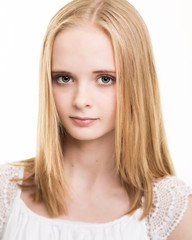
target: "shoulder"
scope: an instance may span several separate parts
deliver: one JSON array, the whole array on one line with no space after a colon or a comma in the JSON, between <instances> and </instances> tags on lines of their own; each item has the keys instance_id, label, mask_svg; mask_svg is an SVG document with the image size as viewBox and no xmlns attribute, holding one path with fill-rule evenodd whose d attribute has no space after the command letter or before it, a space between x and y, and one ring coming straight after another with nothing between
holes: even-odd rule
<instances>
[{"instance_id":1,"label":"shoulder","mask_svg":"<svg viewBox=\"0 0 192 240\"><path fill-rule=\"evenodd\" d=\"M174 231L184 217L185 213L188 208L188 203L190 200L189 195L192 195L192 188L186 184L180 179L175 176L168 176L160 180L154 182L153 195L153 201L151 210L149 214L146 219L149 236L153 239L164 240L171 236ZM191 213L191 219L192 217L192 211Z\"/></svg>"},{"instance_id":2,"label":"shoulder","mask_svg":"<svg viewBox=\"0 0 192 240\"><path fill-rule=\"evenodd\" d=\"M22 178L23 172L23 168L22 166L18 166L11 163L9 164L1 164L0 167L0 199L4 198L6 195L10 195L13 190L16 190L17 184L15 181L12 181L13 179Z\"/></svg>"},{"instance_id":3,"label":"shoulder","mask_svg":"<svg viewBox=\"0 0 192 240\"><path fill-rule=\"evenodd\" d=\"M168 176L160 180L154 182L153 193L153 200L154 204L156 201L156 207L159 206L163 207L162 206L162 201L165 200L167 200L164 203L166 206L168 203L175 202L175 203L182 199L185 199L187 202L187 199L188 195L192 194L192 188L189 186L183 181L177 177L175 176Z\"/></svg>"},{"instance_id":4,"label":"shoulder","mask_svg":"<svg viewBox=\"0 0 192 240\"><path fill-rule=\"evenodd\" d=\"M0 164L0 176L1 178L8 177L6 178L11 179L13 177L19 177L20 174L23 168L22 166L14 164L15 163L8 163L4 164Z\"/></svg>"},{"instance_id":5,"label":"shoulder","mask_svg":"<svg viewBox=\"0 0 192 240\"><path fill-rule=\"evenodd\" d=\"M0 167L0 212L0 233L2 232L3 226L4 228L6 218L12 203L16 195L18 188L17 184L15 181L11 181L12 179L21 178L22 176L23 171L23 167L10 164L1 164Z\"/></svg>"}]
</instances>

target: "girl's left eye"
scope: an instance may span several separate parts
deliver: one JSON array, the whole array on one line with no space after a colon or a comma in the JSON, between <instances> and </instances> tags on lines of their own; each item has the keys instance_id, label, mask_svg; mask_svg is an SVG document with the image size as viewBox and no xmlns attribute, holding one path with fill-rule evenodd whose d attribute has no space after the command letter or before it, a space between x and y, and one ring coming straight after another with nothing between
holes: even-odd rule
<instances>
[{"instance_id":1,"label":"girl's left eye","mask_svg":"<svg viewBox=\"0 0 192 240\"><path fill-rule=\"evenodd\" d=\"M99 85L111 85L115 80L115 78L107 75L103 75L105 76L100 76L98 79Z\"/></svg>"}]
</instances>

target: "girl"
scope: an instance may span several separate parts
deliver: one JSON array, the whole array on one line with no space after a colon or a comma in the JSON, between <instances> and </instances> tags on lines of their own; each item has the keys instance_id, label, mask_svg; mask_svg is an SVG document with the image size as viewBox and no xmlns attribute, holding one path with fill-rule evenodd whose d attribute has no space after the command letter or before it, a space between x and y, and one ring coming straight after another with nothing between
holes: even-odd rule
<instances>
[{"instance_id":1,"label":"girl","mask_svg":"<svg viewBox=\"0 0 192 240\"><path fill-rule=\"evenodd\" d=\"M40 87L37 152L34 158L1 166L0 171L0 231L2 240L55 239L78 240L102 239L163 240L167 239L182 240L192 239L191 223L192 219L192 189L176 177L167 146L161 110L158 83L154 63L150 40L147 29L141 17L131 4L124 0L75 0L65 6L54 16L49 24L45 37L42 51L40 67Z\"/></svg>"}]
</instances>

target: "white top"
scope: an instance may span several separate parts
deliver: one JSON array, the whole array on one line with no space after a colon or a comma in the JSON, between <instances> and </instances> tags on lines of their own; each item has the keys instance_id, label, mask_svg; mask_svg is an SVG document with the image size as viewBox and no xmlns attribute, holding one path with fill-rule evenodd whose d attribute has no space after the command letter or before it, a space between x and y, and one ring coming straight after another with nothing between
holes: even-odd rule
<instances>
[{"instance_id":1,"label":"white top","mask_svg":"<svg viewBox=\"0 0 192 240\"><path fill-rule=\"evenodd\" d=\"M52 219L41 216L35 213L27 207L20 197L21 191L15 182L11 182L10 179L16 177L23 178L24 168L5 164L0 166L0 240L40 240L44 239L49 240L125 240L129 239L134 240L166 240L167 238L176 227L181 220L188 204L188 196L192 193L192 189L176 177L168 177L155 183L154 184L154 193L153 206L148 216L141 221L138 220L142 213L142 209L138 209L132 216L126 215L113 221L105 223L92 223L68 220L64 220L56 218Z\"/></svg>"}]
</instances>

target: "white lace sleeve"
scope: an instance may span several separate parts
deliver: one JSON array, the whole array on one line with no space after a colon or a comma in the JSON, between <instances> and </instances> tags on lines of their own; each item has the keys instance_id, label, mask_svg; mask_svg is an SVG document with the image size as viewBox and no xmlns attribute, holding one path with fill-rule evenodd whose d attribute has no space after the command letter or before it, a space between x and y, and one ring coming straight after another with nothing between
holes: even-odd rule
<instances>
[{"instance_id":1,"label":"white lace sleeve","mask_svg":"<svg viewBox=\"0 0 192 240\"><path fill-rule=\"evenodd\" d=\"M188 196L192 194L192 188L188 186L182 181L176 177L169 176L164 179L159 181L154 184L154 192L153 205L151 210L149 214L146 219L146 224L148 232L149 238L152 240L165 240L169 237L171 233L176 227L181 220L187 207L188 201Z\"/></svg>"},{"instance_id":2,"label":"white lace sleeve","mask_svg":"<svg viewBox=\"0 0 192 240\"><path fill-rule=\"evenodd\" d=\"M7 218L11 209L12 204L15 197L17 193L18 187L15 181L13 182L9 179L21 177L22 169L23 171L22 167L12 166L13 165L3 164L5 165L0 165L0 238L1 240L1 236L6 223Z\"/></svg>"}]
</instances>

